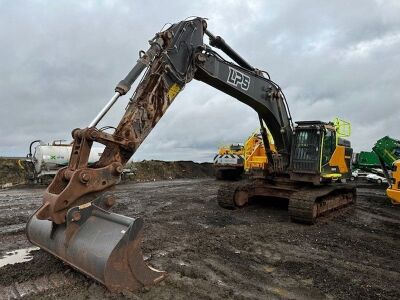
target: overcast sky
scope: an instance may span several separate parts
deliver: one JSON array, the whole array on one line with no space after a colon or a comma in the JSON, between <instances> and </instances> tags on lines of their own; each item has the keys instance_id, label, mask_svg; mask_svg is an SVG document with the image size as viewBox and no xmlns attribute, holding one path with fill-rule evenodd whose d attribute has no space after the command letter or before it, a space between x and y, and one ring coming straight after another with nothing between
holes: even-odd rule
<instances>
[{"instance_id":1,"label":"overcast sky","mask_svg":"<svg viewBox=\"0 0 400 300\"><path fill-rule=\"evenodd\" d=\"M295 120L332 120L336 115L352 123L352 144L356 151L369 150L377 139L385 135L400 138L399 122L400 46L400 1L347 0L339 1L186 1L12 1L0 0L0 134L0 156L21 156L27 153L30 141L37 139L49 142L55 139L69 139L72 128L87 126L113 94L115 85L123 78L137 60L139 50L148 48L147 41L166 23L179 21L193 15L207 17L209 30L223 38L253 65L270 73L273 80L282 86ZM134 156L134 160L151 159L209 161L220 144L242 141L258 127L257 114L245 105L203 83L191 81L185 88ZM117 125L129 98L124 96L100 125Z\"/></svg>"}]
</instances>

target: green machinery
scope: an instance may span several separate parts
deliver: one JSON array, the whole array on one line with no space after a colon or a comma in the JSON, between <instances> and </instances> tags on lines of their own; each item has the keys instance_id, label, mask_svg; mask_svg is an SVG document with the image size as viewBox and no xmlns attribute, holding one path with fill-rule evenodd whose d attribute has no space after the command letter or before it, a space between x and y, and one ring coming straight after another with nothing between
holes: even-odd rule
<instances>
[{"instance_id":1,"label":"green machinery","mask_svg":"<svg viewBox=\"0 0 400 300\"><path fill-rule=\"evenodd\" d=\"M373 150L376 154L379 160L384 173L389 185L388 189L386 191L387 195L391 200L393 204L400 204L400 140L393 139L388 136L385 136L377 141L374 146ZM390 175L388 170L392 171Z\"/></svg>"},{"instance_id":2,"label":"green machinery","mask_svg":"<svg viewBox=\"0 0 400 300\"><path fill-rule=\"evenodd\" d=\"M375 168L382 168L382 163L388 168L390 169L395 161L400 158L400 141L392 138L388 136L385 136L377 141L374 146L372 151L362 151L355 154L352 164L353 168L361 169L366 171L370 171Z\"/></svg>"},{"instance_id":3,"label":"green machinery","mask_svg":"<svg viewBox=\"0 0 400 300\"><path fill-rule=\"evenodd\" d=\"M366 171L370 171L374 168L380 168L381 164L379 159L376 153L372 151L362 151L358 153L355 153L352 164L353 168L357 169L361 169Z\"/></svg>"},{"instance_id":4,"label":"green machinery","mask_svg":"<svg viewBox=\"0 0 400 300\"><path fill-rule=\"evenodd\" d=\"M400 140L398 140L388 137L390 136L385 136L377 141L374 146L373 148L373 152L376 156L378 160L379 165L385 164L387 167L391 168L393 164L396 160L400 159Z\"/></svg>"}]
</instances>

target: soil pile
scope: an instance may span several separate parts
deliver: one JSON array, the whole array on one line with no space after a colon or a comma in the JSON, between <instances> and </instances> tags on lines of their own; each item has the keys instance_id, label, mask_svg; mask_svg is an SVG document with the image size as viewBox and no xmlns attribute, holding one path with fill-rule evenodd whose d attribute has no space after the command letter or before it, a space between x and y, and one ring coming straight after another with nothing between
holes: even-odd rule
<instances>
[{"instance_id":1,"label":"soil pile","mask_svg":"<svg viewBox=\"0 0 400 300\"><path fill-rule=\"evenodd\" d=\"M26 167L24 161L18 159L0 158L0 186L14 185L17 184L24 183L26 180L26 173L25 169Z\"/></svg>"},{"instance_id":2,"label":"soil pile","mask_svg":"<svg viewBox=\"0 0 400 300\"><path fill-rule=\"evenodd\" d=\"M133 181L137 182L161 180L176 179L192 179L212 177L214 173L212 163L196 163L192 161L165 161L151 160L147 161L145 160L140 162L132 162L127 165L123 178L123 181ZM25 161L20 159L6 158L0 158L0 187L7 187L18 184L29 182L28 178L31 178L33 171ZM50 183L52 178L43 178L42 182L46 185Z\"/></svg>"},{"instance_id":3,"label":"soil pile","mask_svg":"<svg viewBox=\"0 0 400 300\"><path fill-rule=\"evenodd\" d=\"M204 178L213 176L213 165L210 163L196 163L192 161L173 161L169 162L165 161L152 160L148 161L145 160L140 162L132 162L129 166L132 172L124 177L128 180L131 180L139 182L144 181L165 180L170 179L189 179Z\"/></svg>"}]
</instances>

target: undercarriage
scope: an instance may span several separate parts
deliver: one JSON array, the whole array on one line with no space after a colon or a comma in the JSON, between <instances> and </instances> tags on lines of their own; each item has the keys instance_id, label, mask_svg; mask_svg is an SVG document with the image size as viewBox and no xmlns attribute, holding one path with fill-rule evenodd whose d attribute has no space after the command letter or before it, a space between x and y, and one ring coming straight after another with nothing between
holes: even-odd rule
<instances>
[{"instance_id":1,"label":"undercarriage","mask_svg":"<svg viewBox=\"0 0 400 300\"><path fill-rule=\"evenodd\" d=\"M220 165L216 165L215 167L214 165L216 179L221 180L236 180L240 178L244 171L243 166L244 165L234 165L230 166Z\"/></svg>"},{"instance_id":2,"label":"undercarriage","mask_svg":"<svg viewBox=\"0 0 400 300\"><path fill-rule=\"evenodd\" d=\"M263 179L258 179L239 182L230 182L221 186L218 192L217 199L219 205L224 208L229 209L237 209L245 206L249 204L255 199L261 198L263 201L280 200L288 202L288 211L291 220L295 222L307 224L314 224L321 216L327 216L336 211L338 211L356 202L356 187L348 184L341 184L317 185L300 183L288 180L271 181Z\"/></svg>"}]
</instances>

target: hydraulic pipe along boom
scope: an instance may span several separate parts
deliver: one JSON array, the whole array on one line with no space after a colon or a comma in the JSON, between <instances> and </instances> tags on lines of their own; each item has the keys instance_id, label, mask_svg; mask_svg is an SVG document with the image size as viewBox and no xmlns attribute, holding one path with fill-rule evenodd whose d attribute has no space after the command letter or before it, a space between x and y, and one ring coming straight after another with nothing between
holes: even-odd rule
<instances>
[{"instance_id":1,"label":"hydraulic pipe along boom","mask_svg":"<svg viewBox=\"0 0 400 300\"><path fill-rule=\"evenodd\" d=\"M132 69L126 76L124 79L119 82L115 89L115 94L103 108L95 118L89 125L89 127L95 127L101 120L116 102L121 95L125 95L130 89L132 85L157 54L161 51L163 44L162 38L158 38L153 43L152 41L151 46L148 51L143 54Z\"/></svg>"},{"instance_id":2,"label":"hydraulic pipe along boom","mask_svg":"<svg viewBox=\"0 0 400 300\"><path fill-rule=\"evenodd\" d=\"M204 33L209 37L210 41L210 45L217 48L221 50L231 58L242 67L247 69L253 71L256 69L252 66L235 51L228 45L222 37L213 35L211 32L206 29Z\"/></svg>"},{"instance_id":3,"label":"hydraulic pipe along boom","mask_svg":"<svg viewBox=\"0 0 400 300\"><path fill-rule=\"evenodd\" d=\"M121 95L119 92L116 92L112 98L109 101L98 114L95 118L89 125L89 127L95 127L105 115L109 110L115 103Z\"/></svg>"}]
</instances>

